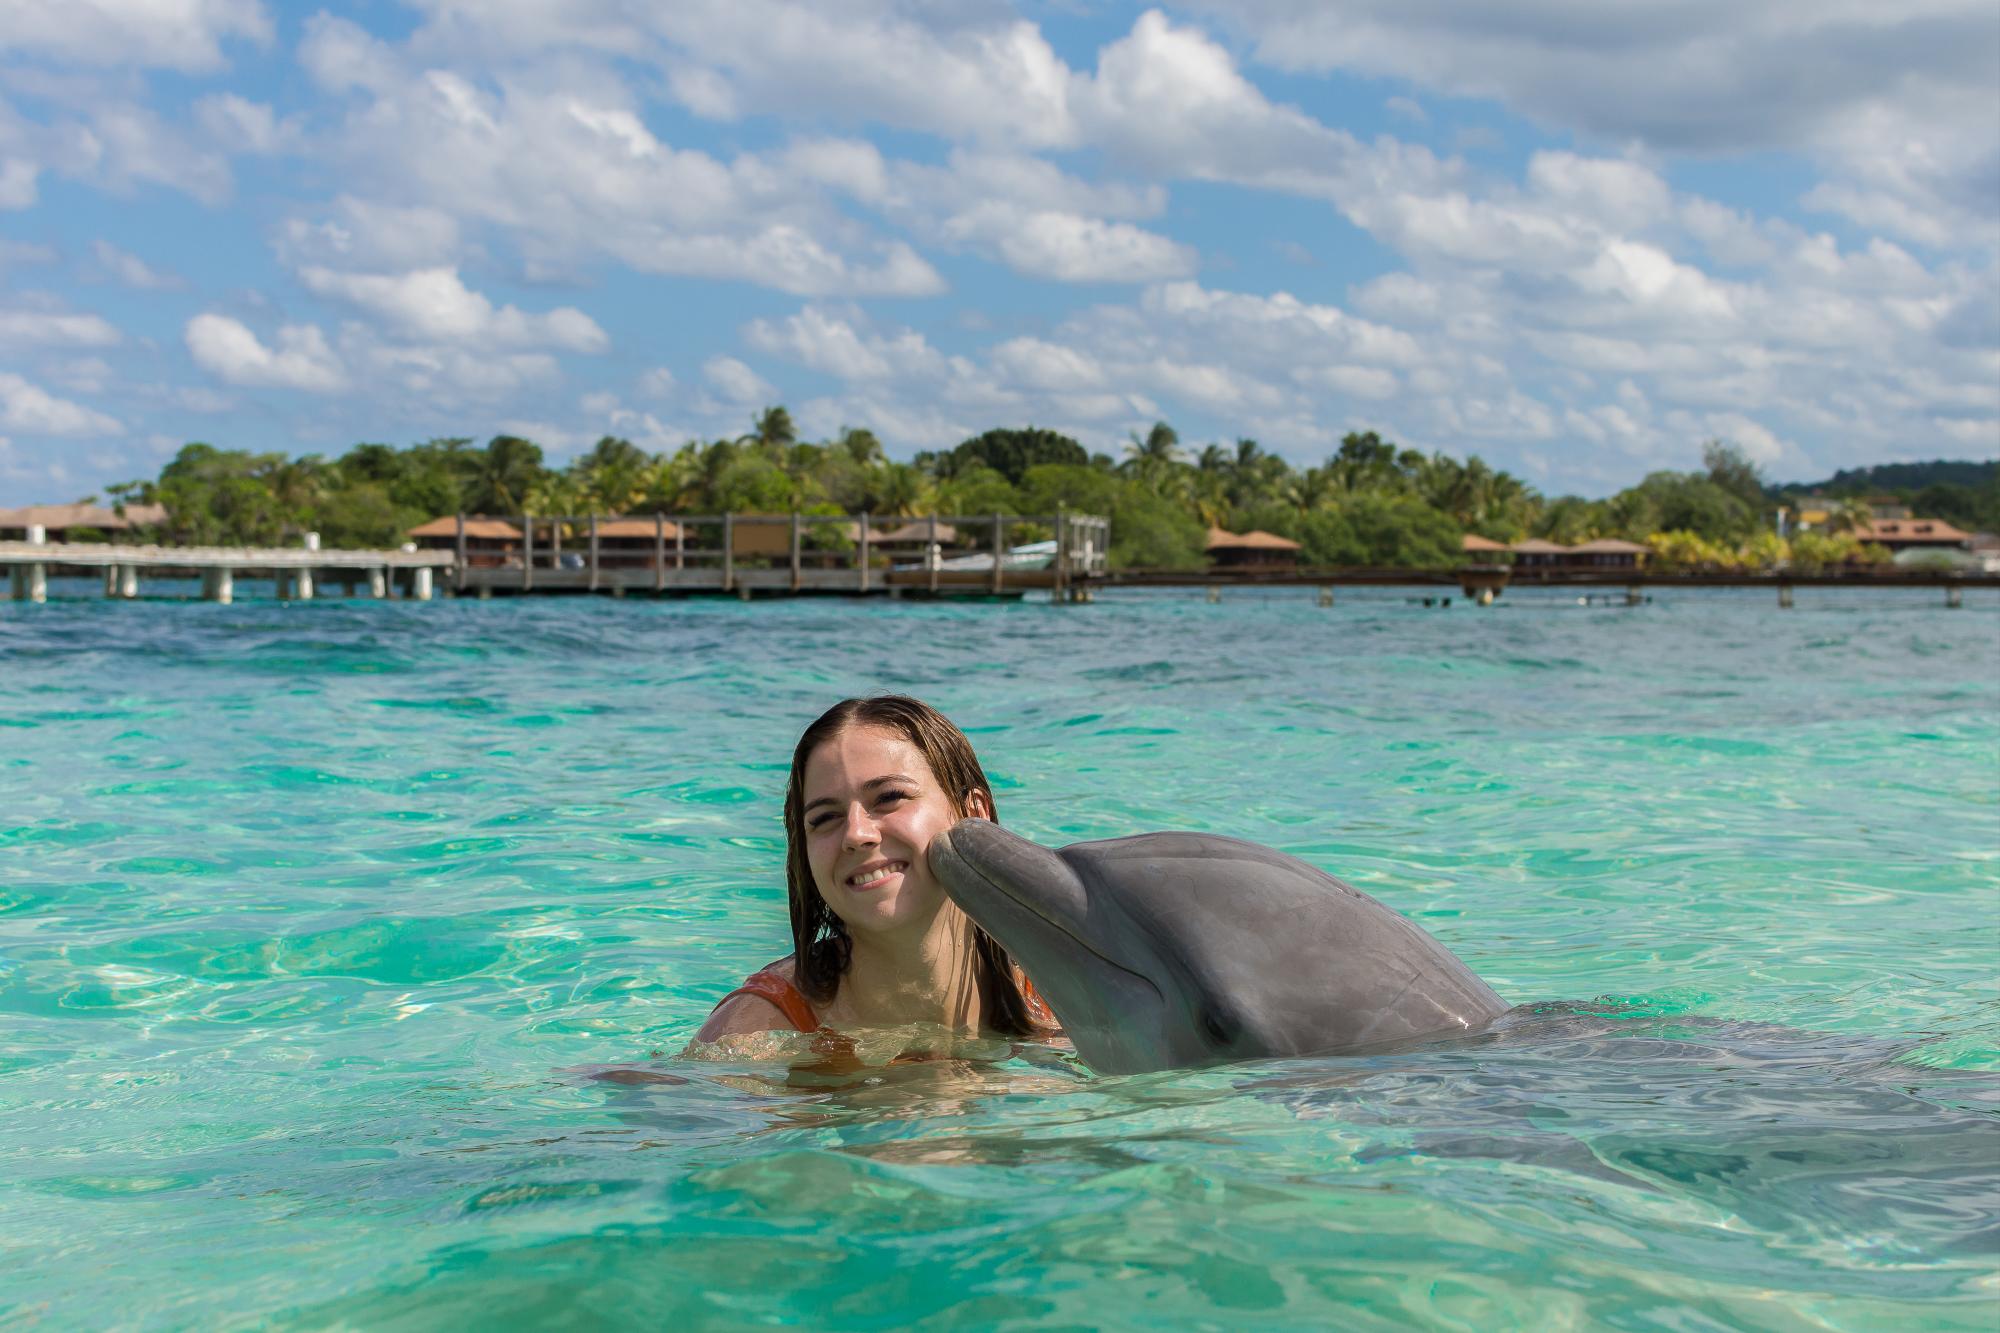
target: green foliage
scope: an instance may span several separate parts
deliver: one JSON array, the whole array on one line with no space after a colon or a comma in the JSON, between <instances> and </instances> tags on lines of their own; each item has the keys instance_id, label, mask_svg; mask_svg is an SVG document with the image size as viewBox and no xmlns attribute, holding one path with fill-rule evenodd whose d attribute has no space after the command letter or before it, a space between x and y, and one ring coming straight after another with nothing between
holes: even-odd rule
<instances>
[{"instance_id":1,"label":"green foliage","mask_svg":"<svg viewBox=\"0 0 2000 1333\"><path fill-rule=\"evenodd\" d=\"M1184 508L1139 485L1121 485L1108 512L1111 523L1110 562L1121 567L1196 569L1204 567L1205 526Z\"/></svg>"},{"instance_id":2,"label":"green foliage","mask_svg":"<svg viewBox=\"0 0 2000 1333\"><path fill-rule=\"evenodd\" d=\"M872 431L846 426L825 442L801 441L788 410L779 405L759 411L749 433L652 454L625 439L607 435L564 468L551 468L535 442L503 433L477 448L466 438L438 438L404 448L363 442L332 461L189 444L152 480L107 487L113 504L161 503L170 517L153 538L188 543L275 545L314 529L330 547L394 546L416 524L456 512L579 517L593 513L869 513L882 520L936 513L948 516L1094 514L1111 518L1114 565L1198 568L1207 526L1266 531L1300 542L1303 566L1447 568L1462 562L1461 537L1469 531L1506 542L1531 534L1567 544L1614 536L1648 542L1661 569L1820 569L1888 557L1851 535L1868 517L1858 499L1835 504L1834 533L1807 533L1789 547L1769 530L1770 492L1742 450L1716 440L1704 447L1702 472L1659 471L1608 499L1549 498L1480 460L1405 449L1373 432L1350 432L1326 459L1297 468L1247 437L1187 447L1164 421L1131 438L1122 461L1090 454L1075 440L1040 428L989 430L944 453L890 462ZM1937 465L1955 471L1933 475L1915 497L1918 514L1973 528L2000 528L2000 465ZM843 550L849 539L831 523L808 529L815 550ZM1009 539L1036 535L1024 524Z\"/></svg>"},{"instance_id":3,"label":"green foliage","mask_svg":"<svg viewBox=\"0 0 2000 1333\"><path fill-rule=\"evenodd\" d=\"M994 429L967 440L935 460L935 475L948 479L975 466L990 468L1014 484L1020 485L1030 469L1039 465L1087 465L1090 459L1083 446L1073 439L1049 430L1030 427L1023 429Z\"/></svg>"},{"instance_id":4,"label":"green foliage","mask_svg":"<svg viewBox=\"0 0 2000 1333\"><path fill-rule=\"evenodd\" d=\"M1020 492L997 470L983 466L975 466L957 474L938 488L938 512L951 515L1016 514L1024 512Z\"/></svg>"}]
</instances>

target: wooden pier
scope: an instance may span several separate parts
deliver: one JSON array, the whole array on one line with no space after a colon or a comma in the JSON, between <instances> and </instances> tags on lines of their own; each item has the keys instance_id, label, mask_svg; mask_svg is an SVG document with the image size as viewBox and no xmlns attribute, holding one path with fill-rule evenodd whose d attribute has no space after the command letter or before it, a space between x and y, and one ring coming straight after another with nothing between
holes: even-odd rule
<instances>
[{"instance_id":1,"label":"wooden pier","mask_svg":"<svg viewBox=\"0 0 2000 1333\"><path fill-rule=\"evenodd\" d=\"M459 515L449 537L454 592L475 597L556 593L663 595L702 593L731 595L1010 596L1045 590L1058 600L1086 601L1108 572L1109 520L1087 514L944 516L886 519L868 514L727 514L716 515L566 516L525 515L499 522ZM1021 536L1040 537L1044 551L1019 545ZM499 526L511 536L489 536Z\"/></svg>"}]
</instances>

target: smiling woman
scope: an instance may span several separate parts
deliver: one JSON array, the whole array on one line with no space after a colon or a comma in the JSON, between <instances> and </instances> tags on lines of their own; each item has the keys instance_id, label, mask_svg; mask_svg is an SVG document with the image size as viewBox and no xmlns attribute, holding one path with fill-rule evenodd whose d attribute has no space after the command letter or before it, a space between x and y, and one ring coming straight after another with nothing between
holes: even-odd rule
<instances>
[{"instance_id":1,"label":"smiling woman","mask_svg":"<svg viewBox=\"0 0 2000 1333\"><path fill-rule=\"evenodd\" d=\"M992 790L964 733L936 710L906 695L843 700L807 728L795 749L785 803L789 905L795 952L759 971L717 1005L695 1039L709 1043L733 1034L778 1030L819 1031L935 1024L955 1032L1021 1037L1054 1033L1057 1020L1003 949L949 901L926 863L931 839L963 817L997 818Z\"/></svg>"}]
</instances>

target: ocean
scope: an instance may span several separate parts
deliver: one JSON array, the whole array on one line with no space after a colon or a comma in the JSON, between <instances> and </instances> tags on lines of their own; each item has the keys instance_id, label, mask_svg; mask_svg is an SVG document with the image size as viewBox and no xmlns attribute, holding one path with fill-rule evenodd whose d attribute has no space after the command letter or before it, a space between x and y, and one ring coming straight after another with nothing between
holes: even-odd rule
<instances>
[{"instance_id":1,"label":"ocean","mask_svg":"<svg viewBox=\"0 0 2000 1333\"><path fill-rule=\"evenodd\" d=\"M29 1327L390 1328L601 1326L1993 1329L2000 1278L2000 597L1803 588L1788 612L1767 592L1660 591L1638 608L1512 591L1495 608L1425 607L1402 592L1241 592L1104 593L1095 604L585 599L279 604L240 584L237 604L102 601L81 583L43 607L0 603L0 1324ZM802 726L841 696L885 690L925 697L970 733L1010 829L1051 845L1175 827L1246 837L1306 859L1410 915L1520 1007L1495 1034L1394 1052L1102 1078L1059 1047L828 1075L769 1061L678 1058L716 998L788 947L779 806L790 750ZM667 1080L635 1086L591 1077L604 1064L649 1068Z\"/></svg>"}]
</instances>

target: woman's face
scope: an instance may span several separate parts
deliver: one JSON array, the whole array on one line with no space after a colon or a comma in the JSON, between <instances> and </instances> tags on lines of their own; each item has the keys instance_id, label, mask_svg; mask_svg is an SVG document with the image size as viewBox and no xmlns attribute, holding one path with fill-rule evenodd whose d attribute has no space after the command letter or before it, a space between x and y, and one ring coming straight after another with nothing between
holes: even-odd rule
<instances>
[{"instance_id":1,"label":"woman's face","mask_svg":"<svg viewBox=\"0 0 2000 1333\"><path fill-rule=\"evenodd\" d=\"M803 773L803 819L807 861L816 886L831 910L854 932L886 932L927 925L946 899L928 869L926 854L932 837L955 824L959 815L937 781L920 749L894 730L864 725L844 729L809 754ZM972 813L979 813L985 800L975 792Z\"/></svg>"}]
</instances>

